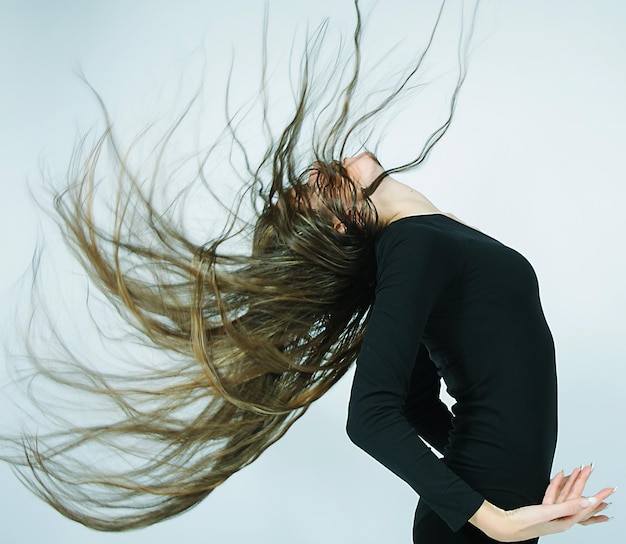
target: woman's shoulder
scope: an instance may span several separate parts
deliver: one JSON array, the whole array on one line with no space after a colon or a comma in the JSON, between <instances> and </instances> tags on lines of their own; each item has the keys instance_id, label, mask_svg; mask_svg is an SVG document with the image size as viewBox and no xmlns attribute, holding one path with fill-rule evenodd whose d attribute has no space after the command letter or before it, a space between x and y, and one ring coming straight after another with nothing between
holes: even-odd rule
<instances>
[{"instance_id":1,"label":"woman's shoulder","mask_svg":"<svg viewBox=\"0 0 626 544\"><path fill-rule=\"evenodd\" d=\"M377 278L380 286L386 279L393 282L401 281L422 284L434 285L442 281L451 281L461 273L464 267L464 250L461 241L464 235L461 229L469 228L442 214L407 216L393 222L387 226L381 234L376 245Z\"/></svg>"},{"instance_id":2,"label":"woman's shoulder","mask_svg":"<svg viewBox=\"0 0 626 544\"><path fill-rule=\"evenodd\" d=\"M407 216L394 221L384 228L376 241L376 253L379 264L393 256L419 257L441 255L458 253L457 245L459 233L458 228L470 228L447 215L440 214Z\"/></svg>"}]
</instances>

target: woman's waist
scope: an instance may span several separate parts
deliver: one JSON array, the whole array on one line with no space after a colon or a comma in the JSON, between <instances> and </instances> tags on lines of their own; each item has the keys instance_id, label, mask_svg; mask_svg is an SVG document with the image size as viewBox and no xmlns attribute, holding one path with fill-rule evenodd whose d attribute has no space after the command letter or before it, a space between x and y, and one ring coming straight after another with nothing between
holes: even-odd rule
<instances>
[{"instance_id":1,"label":"woman's waist","mask_svg":"<svg viewBox=\"0 0 626 544\"><path fill-rule=\"evenodd\" d=\"M444 452L443 462L460 477L475 489L491 489L508 490L533 500L542 497L549 479L556 445L556 432L548 428L533 433L517 434L510 430L499 433L486 433L460 434L454 429L450 432L448 444Z\"/></svg>"},{"instance_id":2,"label":"woman's waist","mask_svg":"<svg viewBox=\"0 0 626 544\"><path fill-rule=\"evenodd\" d=\"M483 449L479 454L473 455L473 450L460 452L447 447L442 461L458 476L474 489L480 492L496 492L509 493L513 496L528 501L527 504L532 504L541 499L549 482L554 450L548 451L525 458L514 452L509 453L501 452L497 455L489 455ZM489 501L492 494L484 494Z\"/></svg>"}]
</instances>

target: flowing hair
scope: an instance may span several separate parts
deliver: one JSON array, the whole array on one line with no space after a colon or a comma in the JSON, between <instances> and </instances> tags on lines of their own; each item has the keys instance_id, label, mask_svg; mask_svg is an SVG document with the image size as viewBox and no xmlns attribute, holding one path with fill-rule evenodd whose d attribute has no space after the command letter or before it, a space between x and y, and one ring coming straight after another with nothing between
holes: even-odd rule
<instances>
[{"instance_id":1,"label":"flowing hair","mask_svg":"<svg viewBox=\"0 0 626 544\"><path fill-rule=\"evenodd\" d=\"M61 429L45 433L25 432L18 438L2 438L18 450L4 456L28 487L68 518L102 531L118 531L143 527L171 517L193 507L237 471L254 461L345 374L358 355L374 296L376 269L373 245L383 226L369 197L386 174L417 168L448 129L465 75L465 57L474 22L460 33L458 70L447 116L410 162L385 171L365 192L353 182L339 160L388 108L406 94L417 79L444 12L442 4L428 42L398 82L378 101L364 110L355 106L360 91L362 22L358 1L354 0L356 20L350 57L336 56L335 67L344 72L337 84L314 84L315 63L328 28L325 23L308 35L302 58L293 114L279 136L272 136L268 116L265 48L260 98L267 145L261 160L255 164L248 158L236 116L230 113L222 139L245 158L242 188L221 233L206 237L206 244L193 242L169 207L157 204L157 175L145 177L130 165L133 147L122 153L107 115L105 132L91 145L85 137L77 144L66 185L54 195L54 208L63 236L98 291L103 294L143 345L158 349L160 365L131 360L132 373L98 370L81 360L59 333L55 339L63 355L55 359L33 341L26 342L33 376L113 407L109 421L79 425L63 420ZM94 210L101 209L102 187L112 178L101 173L104 164L115 171L116 184L109 223ZM211 196L218 181L211 178L216 143L201 161L195 177ZM312 178L321 203L316 209L309 205ZM156 163L178 127L174 126L161 142ZM347 226L344 233L333 229L332 214ZM241 211L247 204L252 209L250 221ZM97 459L121 459L120 463L99 463Z\"/></svg>"}]
</instances>

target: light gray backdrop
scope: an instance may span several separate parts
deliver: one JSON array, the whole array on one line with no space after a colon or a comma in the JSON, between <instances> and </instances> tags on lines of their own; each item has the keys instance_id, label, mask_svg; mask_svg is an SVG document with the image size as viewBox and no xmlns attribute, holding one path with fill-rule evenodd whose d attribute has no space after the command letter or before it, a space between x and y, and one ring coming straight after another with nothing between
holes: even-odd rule
<instances>
[{"instance_id":1,"label":"light gray backdrop","mask_svg":"<svg viewBox=\"0 0 626 544\"><path fill-rule=\"evenodd\" d=\"M422 170L404 177L442 208L520 251L533 263L538 274L545 311L557 344L560 385L560 435L554 470L596 461L591 488L623 484L623 436L626 303L624 240L626 117L623 91L626 85L626 4L618 0L483 1L470 69L453 127ZM178 99L191 96L204 68L212 98L220 101L231 49L235 49L237 81L257 84L264 2L257 0L152 1L4 0L0 2L0 239L1 248L0 291L6 293L28 265L37 237L37 214L27 195L26 181L38 182L42 162L54 175L62 175L77 133L100 121L94 99L75 75L79 65L129 135ZM117 535L100 534L68 521L29 494L4 466L0 466L0 540L7 544L57 543L205 543L234 544L409 543L413 511L417 498L407 486L349 443L344 431L350 377L346 378L253 465L243 470L192 512L143 531ZM294 34L331 16L331 35L350 32L354 12L350 0L270 1L270 52L277 62L286 56ZM366 35L381 52L402 38L410 46L423 38L438 2L394 1L362 4L370 17ZM544 538L552 543L622 542L625 529L618 490L610 510L615 519L601 527L575 528L570 533ZM387 164L402 156L411 137L406 125L381 146L381 160ZM277 88L286 83L284 72L272 75Z\"/></svg>"}]
</instances>

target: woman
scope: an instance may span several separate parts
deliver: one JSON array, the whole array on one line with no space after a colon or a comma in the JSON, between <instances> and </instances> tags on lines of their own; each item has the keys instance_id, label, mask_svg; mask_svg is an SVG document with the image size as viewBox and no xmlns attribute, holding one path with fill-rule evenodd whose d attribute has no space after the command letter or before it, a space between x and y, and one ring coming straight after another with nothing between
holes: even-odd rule
<instances>
[{"instance_id":1,"label":"woman","mask_svg":"<svg viewBox=\"0 0 626 544\"><path fill-rule=\"evenodd\" d=\"M596 504L579 504L590 469L557 476L548 487L543 506L519 507L541 500L537 489L546 485L554 443L553 371L548 331L539 319L537 299L518 334L540 332L538 370L543 373L541 405L549 414L534 430L540 446L523 465L529 471L520 478L505 456L494 457L498 444L510 455L518 452L498 434L510 423L538 423L531 410L520 422L516 411L488 412L494 405L475 406L482 399L459 390L457 417L452 421L436 399L439 381L430 356L453 387L475 383L457 379L451 360L452 347L475 357L477 339L458 326L467 317L463 303L450 311L450 289L467 283L460 261L501 247L437 210L424 197L394 181L388 174L417 167L448 128L465 71L462 65L453 94L449 115L411 162L386 172L369 153L339 162L346 149L356 149L374 127L371 122L413 84L435 35L408 74L382 100L373 93L359 96L361 25L357 17L353 69L321 86L313 62L325 36L323 28L313 35L302 62L302 80L293 117L276 139L268 129L267 150L258 162L248 161L232 115L228 127L234 150L240 149L247 165L242 196L233 208L240 212L250 197L254 213L253 228L235 211L220 237L208 232L201 244L192 240L181 224L173 201L159 207L156 175L135 171L128 154L119 153L109 127L101 140L76 155L70 183L56 195L55 206L67 239L92 280L146 344L161 351L163 364L140 360L130 374L95 370L79 360L61 337L54 357L31 342L35 377L95 398L93 407L106 406L111 421L70 422L50 432L22 436L21 450L6 458L24 474L33 489L66 516L100 530L122 530L145 526L181 513L196 504L238 470L253 461L346 372L358 356L358 368L350 406L349 435L415 487L424 499L416 515L415 536L417 542L480 541L482 532L507 542L565 529L575 523L604 521L597 515L610 489L595 495ZM119 187L115 200L99 194L106 143L110 143ZM499 367L493 377L489 394L526 396ZM461 369L482 371L485 360L457 357ZM501 466L476 464L483 443ZM418 433L447 455L438 462L419 441ZM100 216L102 202L114 204L112 225ZM208 153L197 178L203 182L212 175ZM252 234L249 252L229 246ZM502 356L504 347L494 345L486 363ZM525 269L526 295L535 285ZM475 306L487 308L483 296L474 296ZM476 325L476 308L472 308L470 333ZM437 329L443 324L445 343ZM403 300L397 305L399 285Z\"/></svg>"},{"instance_id":2,"label":"woman","mask_svg":"<svg viewBox=\"0 0 626 544\"><path fill-rule=\"evenodd\" d=\"M414 527L414 542L491 542L473 527L502 542L521 541L557 530L572 522L596 523L608 518L596 515L613 489L605 489L587 503L574 500L560 510L519 506L577 499L593 467L578 468L568 479L560 472L545 490L556 443L556 386L553 342L540 305L536 278L531 266L520 254L440 211L419 192L389 177L372 154L365 153L343 161L347 176L367 193L373 179L381 183L370 196L383 228L375 243L378 272L375 300L358 360L350 404L348 433L355 442L410 484L421 496ZM453 418L439 398L440 375L456 401ZM420 440L420 436L445 455L441 462ZM343 233L347 227L333 216L333 227Z\"/></svg>"}]
</instances>

